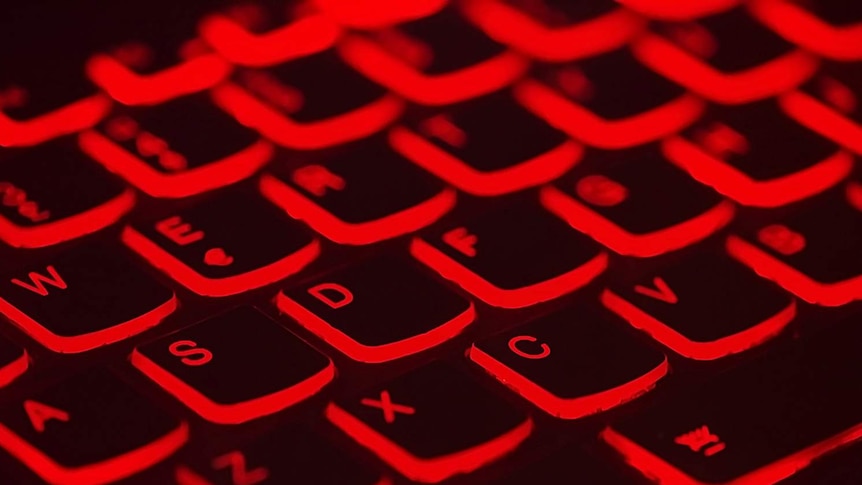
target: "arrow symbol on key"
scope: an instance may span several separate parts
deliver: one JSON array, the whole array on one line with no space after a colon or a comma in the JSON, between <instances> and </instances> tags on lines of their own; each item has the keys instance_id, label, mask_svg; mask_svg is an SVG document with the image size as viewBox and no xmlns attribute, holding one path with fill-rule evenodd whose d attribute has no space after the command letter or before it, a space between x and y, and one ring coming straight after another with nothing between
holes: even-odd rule
<instances>
[{"instance_id":1,"label":"arrow symbol on key","mask_svg":"<svg viewBox=\"0 0 862 485\"><path fill-rule=\"evenodd\" d=\"M678 297L661 277L655 277L653 280L653 284L655 288L651 288L640 285L635 286L634 290L638 293L671 304L676 304L678 301Z\"/></svg>"}]
</instances>

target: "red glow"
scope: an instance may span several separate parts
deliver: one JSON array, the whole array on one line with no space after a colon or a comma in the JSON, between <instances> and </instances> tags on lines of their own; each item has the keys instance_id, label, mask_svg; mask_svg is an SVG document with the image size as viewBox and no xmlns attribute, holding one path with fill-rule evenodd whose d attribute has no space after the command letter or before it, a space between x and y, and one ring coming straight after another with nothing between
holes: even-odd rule
<instances>
[{"instance_id":1,"label":"red glow","mask_svg":"<svg viewBox=\"0 0 862 485\"><path fill-rule=\"evenodd\" d=\"M0 146L24 146L35 145L59 136L76 132L91 127L97 123L109 112L112 103L110 98L103 94L98 94L79 100L63 107L37 117L23 121L14 120L0 111Z\"/></svg>"},{"instance_id":2,"label":"red glow","mask_svg":"<svg viewBox=\"0 0 862 485\"><path fill-rule=\"evenodd\" d=\"M400 0L313 0L315 6L339 23L349 27L364 29L377 29L428 16L440 10L447 4L448 0L411 0L407 2Z\"/></svg>"},{"instance_id":3,"label":"red glow","mask_svg":"<svg viewBox=\"0 0 862 485\"><path fill-rule=\"evenodd\" d=\"M130 210L135 205L135 193L131 190L126 190L117 197L84 212L55 221L40 224L30 227L19 226L4 217L0 216L0 237L10 246L22 248L33 248L44 247L80 237L87 234L97 231L114 223Z\"/></svg>"},{"instance_id":4,"label":"red glow","mask_svg":"<svg viewBox=\"0 0 862 485\"><path fill-rule=\"evenodd\" d=\"M446 279L454 282L489 305L504 308L521 308L559 297L588 284L606 269L608 262L608 255L602 252L577 268L547 280L516 289L504 289L494 285L433 246L418 238L413 238L410 247L410 252L415 258L433 269Z\"/></svg>"},{"instance_id":5,"label":"red glow","mask_svg":"<svg viewBox=\"0 0 862 485\"><path fill-rule=\"evenodd\" d=\"M351 223L343 221L300 193L271 175L262 175L259 186L262 194L268 199L283 209L293 218L305 221L312 229L336 243L358 245L369 244L416 231L436 221L455 206L456 194L453 189L445 189L430 199L412 207L376 220L360 223Z\"/></svg>"},{"instance_id":6,"label":"red glow","mask_svg":"<svg viewBox=\"0 0 862 485\"><path fill-rule=\"evenodd\" d=\"M620 254L639 257L650 257L685 247L709 236L723 227L732 220L735 210L733 204L727 201L723 201L699 215L678 224L646 234L633 234L618 226L553 186L546 186L540 190L540 200L543 206L581 232L588 234L602 244Z\"/></svg>"},{"instance_id":7,"label":"red glow","mask_svg":"<svg viewBox=\"0 0 862 485\"><path fill-rule=\"evenodd\" d=\"M292 120L286 115L267 105L240 87L231 83L227 83L213 89L212 93L215 103L233 116L242 124L257 130L263 135L281 145L291 148L305 150L317 149L366 137L381 130L401 115L404 108L404 102L395 96L385 95L376 101L350 112L324 120L308 123L302 123Z\"/></svg>"},{"instance_id":8,"label":"red glow","mask_svg":"<svg viewBox=\"0 0 862 485\"><path fill-rule=\"evenodd\" d=\"M338 47L342 58L352 67L370 79L415 102L426 105L443 105L465 100L498 90L510 84L524 73L529 66L529 61L518 54L511 52L504 52L486 60L457 71L435 75L426 75L403 60L396 57L374 42L359 35L351 35L346 37Z\"/></svg>"},{"instance_id":9,"label":"red glow","mask_svg":"<svg viewBox=\"0 0 862 485\"><path fill-rule=\"evenodd\" d=\"M862 59L862 23L838 27L828 24L801 6L793 2L785 0L755 0L749 4L749 9L758 19L787 40L804 48L826 57L841 61L852 61Z\"/></svg>"},{"instance_id":10,"label":"red glow","mask_svg":"<svg viewBox=\"0 0 862 485\"><path fill-rule=\"evenodd\" d=\"M817 99L802 91L793 91L780 96L779 102L785 113L797 122L817 133L838 143L852 150L858 154L862 154L862 128L852 120Z\"/></svg>"},{"instance_id":11,"label":"red glow","mask_svg":"<svg viewBox=\"0 0 862 485\"><path fill-rule=\"evenodd\" d=\"M795 301L778 313L743 331L709 342L692 341L620 296L607 289L601 294L601 301L606 307L619 315L635 327L646 332L652 337L675 352L687 358L698 360L713 360L752 348L770 339L782 331L796 317L796 305Z\"/></svg>"},{"instance_id":12,"label":"red glow","mask_svg":"<svg viewBox=\"0 0 862 485\"><path fill-rule=\"evenodd\" d=\"M659 107L635 116L619 120L606 120L535 80L525 80L516 86L514 92L520 103L550 124L589 145L607 149L619 149L643 144L677 132L686 127L699 118L705 106L704 102L699 98L690 94L685 94L674 100Z\"/></svg>"},{"instance_id":13,"label":"red glow","mask_svg":"<svg viewBox=\"0 0 862 485\"><path fill-rule=\"evenodd\" d=\"M596 18L569 26L554 28L548 27L516 8L498 0L472 0L465 3L464 11L468 18L493 39L540 60L551 62L559 62L592 56L613 50L624 45L644 29L646 22L642 17L627 10L620 8Z\"/></svg>"},{"instance_id":14,"label":"red glow","mask_svg":"<svg viewBox=\"0 0 862 485\"><path fill-rule=\"evenodd\" d=\"M561 419L576 419L607 410L632 400L654 388L657 382L667 374L669 367L666 357L660 365L635 379L610 389L595 394L567 399L555 395L473 345L469 352L469 358L482 367L494 377L547 413Z\"/></svg>"},{"instance_id":15,"label":"red glow","mask_svg":"<svg viewBox=\"0 0 862 485\"><path fill-rule=\"evenodd\" d=\"M375 346L365 345L355 340L282 293L276 296L276 302L280 310L288 314L309 331L354 360L367 363L378 363L393 360L427 350L449 340L459 334L470 324L475 320L476 312L472 304L462 313L450 320L425 333L387 344Z\"/></svg>"},{"instance_id":16,"label":"red glow","mask_svg":"<svg viewBox=\"0 0 862 485\"><path fill-rule=\"evenodd\" d=\"M389 138L391 146L398 152L416 164L463 191L479 196L494 196L521 190L547 182L562 175L579 161L584 149L574 141L567 141L547 152L513 166L491 172L480 172L423 137L404 127L400 126L391 129Z\"/></svg>"},{"instance_id":17,"label":"red glow","mask_svg":"<svg viewBox=\"0 0 862 485\"><path fill-rule=\"evenodd\" d=\"M811 166L797 172L773 179L764 181L755 180L725 161L713 156L696 144L678 135L666 140L663 146L663 151L667 159L690 174L695 179L712 187L717 191L743 205L762 207L777 207L813 196L837 184L849 175L853 168L854 162L853 156L844 151L838 151L831 156Z\"/></svg>"},{"instance_id":18,"label":"red glow","mask_svg":"<svg viewBox=\"0 0 862 485\"><path fill-rule=\"evenodd\" d=\"M411 480L426 483L435 483L460 473L468 473L511 452L524 440L529 436L533 428L533 422L529 417L521 424L509 431L493 439L479 445L448 455L425 459L417 457L401 447L335 404L330 402L325 412L327 418L349 436L368 449L403 475Z\"/></svg>"},{"instance_id":19,"label":"red glow","mask_svg":"<svg viewBox=\"0 0 862 485\"><path fill-rule=\"evenodd\" d=\"M773 96L796 87L814 74L819 66L818 59L806 51L795 50L748 70L732 73L721 72L657 34L646 34L638 39L632 46L632 51L639 61L661 75L713 101L725 104L742 104Z\"/></svg>"},{"instance_id":20,"label":"red glow","mask_svg":"<svg viewBox=\"0 0 862 485\"><path fill-rule=\"evenodd\" d=\"M316 239L303 248L271 264L245 273L223 278L208 278L200 274L139 232L127 225L121 233L122 241L158 269L197 294L215 297L226 296L241 293L276 282L299 271L316 259L320 252L320 243Z\"/></svg>"},{"instance_id":21,"label":"red glow","mask_svg":"<svg viewBox=\"0 0 862 485\"><path fill-rule=\"evenodd\" d=\"M199 167L168 174L160 172L104 135L94 130L88 130L79 134L79 145L83 151L102 164L110 171L118 174L152 197L179 198L196 194L234 183L250 176L269 161L275 149L269 142L261 140L236 153L222 159Z\"/></svg>"},{"instance_id":22,"label":"red glow","mask_svg":"<svg viewBox=\"0 0 862 485\"><path fill-rule=\"evenodd\" d=\"M0 368L0 387L4 387L8 385L20 376L26 372L29 367L30 357L26 350L23 350L21 356L11 362Z\"/></svg>"},{"instance_id":23,"label":"red glow","mask_svg":"<svg viewBox=\"0 0 862 485\"><path fill-rule=\"evenodd\" d=\"M140 371L176 397L180 401L208 421L220 424L238 424L280 411L306 399L317 393L335 377L335 365L330 361L327 367L310 377L292 386L270 394L239 403L224 404L213 401L205 395L153 361L135 349L130 356L131 363Z\"/></svg>"},{"instance_id":24,"label":"red glow","mask_svg":"<svg viewBox=\"0 0 862 485\"><path fill-rule=\"evenodd\" d=\"M681 2L678 0L618 0L618 2L632 9L645 14L649 17L660 18L666 20L688 20L718 13L729 9L740 3L740 0L700 0L688 2Z\"/></svg>"},{"instance_id":25,"label":"red glow","mask_svg":"<svg viewBox=\"0 0 862 485\"><path fill-rule=\"evenodd\" d=\"M339 27L321 15L310 15L297 19L282 27L262 34L257 34L247 29L239 22L225 14L214 14L203 19L199 27L202 38L220 55L232 63L244 66L260 67L278 64L289 60L323 51L334 45L341 32Z\"/></svg>"},{"instance_id":26,"label":"red glow","mask_svg":"<svg viewBox=\"0 0 862 485\"><path fill-rule=\"evenodd\" d=\"M862 211L862 183L856 182L848 184L846 192L847 198L851 205L857 209L857 210Z\"/></svg>"}]
</instances>

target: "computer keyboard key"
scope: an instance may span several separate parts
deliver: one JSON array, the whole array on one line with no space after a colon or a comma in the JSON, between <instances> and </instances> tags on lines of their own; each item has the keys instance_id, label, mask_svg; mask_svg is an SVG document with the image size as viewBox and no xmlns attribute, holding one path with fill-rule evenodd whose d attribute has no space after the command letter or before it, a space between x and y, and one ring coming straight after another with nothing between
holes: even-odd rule
<instances>
[{"instance_id":1,"label":"computer keyboard key","mask_svg":"<svg viewBox=\"0 0 862 485\"><path fill-rule=\"evenodd\" d=\"M468 357L492 376L547 413L561 419L576 419L610 409L627 402L651 390L669 369L666 357L660 352L635 339L624 327L625 323L610 320L589 309L576 307L566 309L473 344Z\"/></svg>"},{"instance_id":2,"label":"computer keyboard key","mask_svg":"<svg viewBox=\"0 0 862 485\"><path fill-rule=\"evenodd\" d=\"M263 69L247 69L239 71L230 82L213 89L215 103L243 124L254 128L273 141L288 148L303 150L318 149L366 137L383 129L403 113L404 102L350 68L331 50Z\"/></svg>"},{"instance_id":3,"label":"computer keyboard key","mask_svg":"<svg viewBox=\"0 0 862 485\"><path fill-rule=\"evenodd\" d=\"M404 2L400 0L312 0L313 5L342 25L357 29L378 29L432 15L440 10L448 4L448 0L413 0L409 2Z\"/></svg>"},{"instance_id":4,"label":"computer keyboard key","mask_svg":"<svg viewBox=\"0 0 862 485\"><path fill-rule=\"evenodd\" d=\"M651 142L677 132L694 122L702 114L705 103L699 98L641 65L628 50L618 50L611 53L574 63L547 68L537 76L519 83L514 91L519 102L552 125L561 129L571 136L589 145L607 149L624 148Z\"/></svg>"},{"instance_id":5,"label":"computer keyboard key","mask_svg":"<svg viewBox=\"0 0 862 485\"><path fill-rule=\"evenodd\" d=\"M4 387L17 379L28 370L30 361L29 353L24 349L4 337L0 337L0 387Z\"/></svg>"},{"instance_id":6,"label":"computer keyboard key","mask_svg":"<svg viewBox=\"0 0 862 485\"><path fill-rule=\"evenodd\" d=\"M272 430L264 436L253 441L213 454L207 461L199 460L194 463L180 465L175 472L176 485L255 485L292 483L297 484L336 485L391 485L390 480L358 463L344 452L334 447L312 431L298 425Z\"/></svg>"},{"instance_id":7,"label":"computer keyboard key","mask_svg":"<svg viewBox=\"0 0 862 485\"><path fill-rule=\"evenodd\" d=\"M367 448L400 473L413 481L428 483L436 483L458 474L470 472L498 459L517 448L531 433L533 426L532 420L468 378L463 371L437 361L400 376L388 383L368 390L354 397L337 400L327 406L325 413L329 420L357 442Z\"/></svg>"},{"instance_id":8,"label":"computer keyboard key","mask_svg":"<svg viewBox=\"0 0 862 485\"><path fill-rule=\"evenodd\" d=\"M695 388L660 402L606 429L601 436L630 463L657 482L679 484L724 483L769 485L787 478L828 452L858 440L862 435L862 404L856 383L861 362L858 347L860 326L854 321L848 321L811 340L797 342L777 352L764 354L756 360L740 365L709 380Z\"/></svg>"},{"instance_id":9,"label":"computer keyboard key","mask_svg":"<svg viewBox=\"0 0 862 485\"><path fill-rule=\"evenodd\" d=\"M542 189L539 197L545 207L576 229L591 236L604 245L620 254L639 257L650 257L688 246L711 235L726 225L734 216L734 206L709 189L692 180L688 175L665 160L657 147L650 145L622 151L604 152L593 151L583 163L582 168Z\"/></svg>"},{"instance_id":10,"label":"computer keyboard key","mask_svg":"<svg viewBox=\"0 0 862 485\"><path fill-rule=\"evenodd\" d=\"M212 105L210 100L203 94L176 99L156 106L139 108L124 114L113 115L95 128L79 134L79 144L83 150L110 170L120 175L150 196L171 198L186 197L234 183L253 174L272 157L274 150L272 144L263 139L254 131L240 124L230 116Z\"/></svg>"},{"instance_id":11,"label":"computer keyboard key","mask_svg":"<svg viewBox=\"0 0 862 485\"><path fill-rule=\"evenodd\" d=\"M855 61L862 60L862 9L857 2L848 2L844 0L821 0L814 2L791 0L755 0L748 5L753 15L784 38L808 50L828 58L843 61Z\"/></svg>"},{"instance_id":12,"label":"computer keyboard key","mask_svg":"<svg viewBox=\"0 0 862 485\"><path fill-rule=\"evenodd\" d=\"M165 413L106 369L95 368L76 375L46 389L28 394L24 399L11 401L0 410L0 446L47 482L60 485L98 485L129 477L164 460L185 444L189 435L188 425Z\"/></svg>"},{"instance_id":13,"label":"computer keyboard key","mask_svg":"<svg viewBox=\"0 0 862 485\"><path fill-rule=\"evenodd\" d=\"M476 314L473 304L417 269L409 262L396 257L384 256L362 262L309 281L300 286L282 291L276 298L277 307L313 333L354 360L369 363L385 362L423 351L440 344L456 336L475 320Z\"/></svg>"},{"instance_id":14,"label":"computer keyboard key","mask_svg":"<svg viewBox=\"0 0 862 485\"><path fill-rule=\"evenodd\" d=\"M770 100L744 106L717 109L681 134L667 139L663 145L664 154L669 160L701 182L711 186L717 191L743 205L762 207L776 207L811 197L840 183L853 170L854 157L831 141L789 118ZM780 142L775 138L780 132Z\"/></svg>"},{"instance_id":15,"label":"computer keyboard key","mask_svg":"<svg viewBox=\"0 0 862 485\"><path fill-rule=\"evenodd\" d=\"M521 106L507 93L497 93L440 113L428 116L414 123L395 127L390 133L390 141L393 148L411 161L463 191L480 196L494 196L525 189L551 180L560 176L579 161L583 151L581 146Z\"/></svg>"},{"instance_id":16,"label":"computer keyboard key","mask_svg":"<svg viewBox=\"0 0 862 485\"><path fill-rule=\"evenodd\" d=\"M529 66L528 60L498 44L450 9L431 16L372 33L346 35L338 49L346 62L372 80L414 102L425 105L443 105L459 102L501 89L522 75Z\"/></svg>"},{"instance_id":17,"label":"computer keyboard key","mask_svg":"<svg viewBox=\"0 0 862 485\"><path fill-rule=\"evenodd\" d=\"M785 113L799 123L853 151L858 154L862 154L862 106L859 101L862 90L862 63L833 63L826 66L812 79L797 90L783 94L779 99L780 104Z\"/></svg>"},{"instance_id":18,"label":"computer keyboard key","mask_svg":"<svg viewBox=\"0 0 862 485\"><path fill-rule=\"evenodd\" d=\"M277 208L255 197L231 192L187 208L167 213L159 217L138 220L125 227L121 236L124 243L137 252L155 267L197 294L208 296L225 296L240 293L273 283L296 273L316 258L320 251L319 241L311 236L300 224L287 217Z\"/></svg>"},{"instance_id":19,"label":"computer keyboard key","mask_svg":"<svg viewBox=\"0 0 862 485\"><path fill-rule=\"evenodd\" d=\"M414 257L489 305L505 308L520 308L551 300L576 290L589 283L607 269L608 255L588 237L570 228L563 222L544 211L536 202L523 202L503 207L460 224L450 222L413 239L409 250Z\"/></svg>"},{"instance_id":20,"label":"computer keyboard key","mask_svg":"<svg viewBox=\"0 0 862 485\"><path fill-rule=\"evenodd\" d=\"M296 2L258 1L236 2L219 12L213 13L203 18L199 26L200 37L221 56L235 65L262 67L276 64L320 52L333 46L341 33L340 28L322 14L311 12L306 6Z\"/></svg>"},{"instance_id":21,"label":"computer keyboard key","mask_svg":"<svg viewBox=\"0 0 862 485\"><path fill-rule=\"evenodd\" d=\"M5 160L0 168L0 238L10 246L30 248L48 246L79 237L99 230L114 223L135 205L135 196L133 192L87 157L69 138L50 141L39 146L22 149Z\"/></svg>"},{"instance_id":22,"label":"computer keyboard key","mask_svg":"<svg viewBox=\"0 0 862 485\"><path fill-rule=\"evenodd\" d=\"M752 18L742 7L733 10L687 23L659 24L652 33L641 37L632 44L633 54L649 68L712 101L725 104L743 104L771 97L798 86L812 76L818 68L818 60L814 55L787 42Z\"/></svg>"},{"instance_id":23,"label":"computer keyboard key","mask_svg":"<svg viewBox=\"0 0 862 485\"><path fill-rule=\"evenodd\" d=\"M563 62L597 55L623 46L643 30L646 25L644 18L622 7L612 0L600 0L592 2L568 2L556 0L471 0L464 3L464 12L468 18L494 40L535 58L548 62Z\"/></svg>"},{"instance_id":24,"label":"computer keyboard key","mask_svg":"<svg viewBox=\"0 0 862 485\"><path fill-rule=\"evenodd\" d=\"M771 223L763 223L750 230L742 231L730 236L727 241L727 249L730 255L750 267L760 275L776 282L785 289L807 302L827 306L840 306L862 298L862 265L856 256L859 245L862 241L862 212L843 199L843 191L835 191L793 213L776 219Z\"/></svg>"},{"instance_id":25,"label":"computer keyboard key","mask_svg":"<svg viewBox=\"0 0 862 485\"><path fill-rule=\"evenodd\" d=\"M82 352L122 340L157 325L177 308L177 301L173 293L156 282L131 263L129 256L115 248L100 244L76 246L39 264L32 263L6 273L0 281L0 312L40 344L55 352L68 353Z\"/></svg>"},{"instance_id":26,"label":"computer keyboard key","mask_svg":"<svg viewBox=\"0 0 862 485\"><path fill-rule=\"evenodd\" d=\"M345 151L323 160L311 160L299 166L277 165L261 178L260 189L264 196L296 218L304 221L316 231L334 242L355 245L368 244L416 231L436 221L455 206L456 192L415 166L402 156L390 148L382 136L377 138L348 147Z\"/></svg>"},{"instance_id":27,"label":"computer keyboard key","mask_svg":"<svg viewBox=\"0 0 862 485\"><path fill-rule=\"evenodd\" d=\"M741 0L698 0L681 3L677 0L617 0L623 5L650 18L674 21L690 20L705 16L716 14L728 10L741 3Z\"/></svg>"},{"instance_id":28,"label":"computer keyboard key","mask_svg":"<svg viewBox=\"0 0 862 485\"><path fill-rule=\"evenodd\" d=\"M206 420L221 424L238 424L280 411L304 400L318 392L335 377L335 367L330 360L293 334L252 307L239 307L138 347L133 352L130 359L134 366Z\"/></svg>"},{"instance_id":29,"label":"computer keyboard key","mask_svg":"<svg viewBox=\"0 0 862 485\"><path fill-rule=\"evenodd\" d=\"M710 360L741 352L765 342L778 334L796 317L796 301L778 286L757 276L744 266L731 259L710 254L698 254L634 281L619 282L604 291L600 298L605 306L680 355L697 360Z\"/></svg>"}]
</instances>

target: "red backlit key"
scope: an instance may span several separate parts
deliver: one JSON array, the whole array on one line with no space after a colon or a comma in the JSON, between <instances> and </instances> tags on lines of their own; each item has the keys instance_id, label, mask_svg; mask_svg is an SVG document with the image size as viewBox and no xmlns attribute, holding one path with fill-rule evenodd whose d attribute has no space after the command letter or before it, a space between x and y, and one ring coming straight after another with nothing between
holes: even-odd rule
<instances>
[{"instance_id":1,"label":"red backlit key","mask_svg":"<svg viewBox=\"0 0 862 485\"><path fill-rule=\"evenodd\" d=\"M570 445L544 455L539 459L512 473L507 473L505 477L498 481L494 481L492 485L526 485L530 484L557 485L587 484L592 485L618 485L622 484L637 485L645 485L650 482L639 480L637 474L624 467L614 466L606 460L589 455L579 447L574 445Z\"/></svg>"},{"instance_id":2,"label":"red backlit key","mask_svg":"<svg viewBox=\"0 0 862 485\"><path fill-rule=\"evenodd\" d=\"M141 108L109 117L95 129L83 132L78 139L81 148L111 171L117 173L152 197L185 197L227 185L250 176L270 159L274 147L252 130L240 124L230 116L212 105L203 94L176 99L157 106Z\"/></svg>"},{"instance_id":3,"label":"red backlit key","mask_svg":"<svg viewBox=\"0 0 862 485\"><path fill-rule=\"evenodd\" d=\"M439 273L490 305L506 308L525 307L562 296L587 284L603 272L607 265L608 255L588 237L575 231L531 202L523 201L510 207L506 206L460 225L450 223L413 240L410 249L413 256Z\"/></svg>"},{"instance_id":4,"label":"red backlit key","mask_svg":"<svg viewBox=\"0 0 862 485\"><path fill-rule=\"evenodd\" d=\"M429 116L409 125L396 127L390 133L390 141L394 149L418 165L465 192L480 196L494 196L525 189L551 180L560 176L580 160L582 147L516 103L508 93L497 93L474 101L449 111Z\"/></svg>"},{"instance_id":5,"label":"red backlit key","mask_svg":"<svg viewBox=\"0 0 862 485\"><path fill-rule=\"evenodd\" d=\"M853 61L862 59L862 5L858 2L842 0L819 0L815 2L795 0L756 0L750 4L751 11L760 20L788 40L822 56L843 61Z\"/></svg>"},{"instance_id":6,"label":"red backlit key","mask_svg":"<svg viewBox=\"0 0 862 485\"><path fill-rule=\"evenodd\" d=\"M683 2L676 0L616 0L621 4L648 17L667 20L688 20L728 10L739 4L742 0L694 0Z\"/></svg>"},{"instance_id":7,"label":"red backlit key","mask_svg":"<svg viewBox=\"0 0 862 485\"><path fill-rule=\"evenodd\" d=\"M791 89L802 83L815 73L819 63L812 54L795 47L752 19L744 9L738 8L731 11L687 23L664 24L657 26L655 32L642 37L633 44L633 52L642 63L662 75L715 102L727 104L742 104L769 97Z\"/></svg>"},{"instance_id":8,"label":"red backlit key","mask_svg":"<svg viewBox=\"0 0 862 485\"><path fill-rule=\"evenodd\" d=\"M321 148L366 137L381 130L401 114L405 103L348 67L331 50L261 70L243 70L234 75L234 82L215 88L213 94L216 103L246 125L258 130L266 137L288 148L308 150Z\"/></svg>"},{"instance_id":9,"label":"red backlit key","mask_svg":"<svg viewBox=\"0 0 862 485\"><path fill-rule=\"evenodd\" d=\"M471 380L460 370L438 361L403 375L382 386L370 389L354 397L338 400L326 408L326 417L349 436L367 448L400 473L411 480L434 484L459 473L468 473L513 451L531 433L533 426L532 420Z\"/></svg>"},{"instance_id":10,"label":"red backlit key","mask_svg":"<svg viewBox=\"0 0 862 485\"><path fill-rule=\"evenodd\" d=\"M374 81L417 103L428 105L442 105L462 101L501 89L512 82L526 71L529 63L526 59L494 42L451 10L446 10L433 16L369 34L348 35L340 46L340 53L347 63Z\"/></svg>"},{"instance_id":11,"label":"red backlit key","mask_svg":"<svg viewBox=\"0 0 862 485\"><path fill-rule=\"evenodd\" d=\"M13 247L43 247L79 237L99 230L115 222L133 207L135 200L133 191L125 188L121 182L101 168L80 151L70 139L60 139L35 147L30 147L12 154L0 168L0 238Z\"/></svg>"},{"instance_id":12,"label":"red backlit key","mask_svg":"<svg viewBox=\"0 0 862 485\"><path fill-rule=\"evenodd\" d=\"M659 483L695 485L710 483L769 485L783 480L819 457L862 436L862 397L856 383L861 362L858 347L860 326L854 321L832 329L828 333L734 368L686 392L678 394L605 430L602 437L632 465Z\"/></svg>"},{"instance_id":13,"label":"red backlit key","mask_svg":"<svg viewBox=\"0 0 862 485\"><path fill-rule=\"evenodd\" d=\"M679 354L696 360L709 360L744 351L770 339L783 330L796 316L796 301L773 283L763 280L742 265L728 258L709 255L696 255L632 282L614 284L602 294L601 299L605 306Z\"/></svg>"},{"instance_id":14,"label":"red backlit key","mask_svg":"<svg viewBox=\"0 0 862 485\"><path fill-rule=\"evenodd\" d=\"M310 12L306 7L298 2L268 1L249 1L237 2L220 12L209 15L200 22L199 30L202 38L220 55L232 63L244 66L268 66L322 51L332 46L340 34L340 29L323 15Z\"/></svg>"},{"instance_id":15,"label":"red backlit key","mask_svg":"<svg viewBox=\"0 0 862 485\"><path fill-rule=\"evenodd\" d=\"M238 424L280 411L315 394L334 378L335 368L330 360L287 330L252 307L240 307L136 348L130 357L133 365L205 419L220 424Z\"/></svg>"},{"instance_id":16,"label":"red backlit key","mask_svg":"<svg viewBox=\"0 0 862 485\"><path fill-rule=\"evenodd\" d=\"M4 337L0 337L0 388L9 384L26 372L29 367L30 358L28 352Z\"/></svg>"},{"instance_id":17,"label":"red backlit key","mask_svg":"<svg viewBox=\"0 0 862 485\"><path fill-rule=\"evenodd\" d=\"M47 482L60 485L98 485L125 478L148 468L170 456L188 440L188 424L177 420L159 409L106 369L99 368L86 371L44 390L28 394L26 398L10 402L0 410L0 446Z\"/></svg>"},{"instance_id":18,"label":"red backlit key","mask_svg":"<svg viewBox=\"0 0 862 485\"><path fill-rule=\"evenodd\" d=\"M281 291L276 300L279 309L292 317L304 327L355 360L372 363L388 361L423 351L453 338L476 318L473 304L415 268L407 261L390 257L378 257L310 281L298 287Z\"/></svg>"},{"instance_id":19,"label":"red backlit key","mask_svg":"<svg viewBox=\"0 0 862 485\"><path fill-rule=\"evenodd\" d=\"M200 460L192 464L178 466L175 475L176 485L274 485L287 483L329 485L390 485L390 481L356 462L346 454L304 427L295 426L272 430L266 435L249 443L211 455L208 460Z\"/></svg>"},{"instance_id":20,"label":"red backlit key","mask_svg":"<svg viewBox=\"0 0 862 485\"><path fill-rule=\"evenodd\" d=\"M524 81L515 87L515 95L523 105L553 125L562 129L569 135L590 145L608 149L629 147L649 142L677 132L695 121L703 111L704 102L675 84L644 67L634 59L628 50L618 51L572 64L547 69L536 78Z\"/></svg>"},{"instance_id":21,"label":"red backlit key","mask_svg":"<svg viewBox=\"0 0 862 485\"><path fill-rule=\"evenodd\" d=\"M383 137L377 137L372 140L354 145L322 162L290 167L279 165L261 179L260 188L263 195L296 218L304 221L316 231L339 244L367 244L413 232L434 222L454 207L456 198L455 191L444 186L440 181L421 170L390 148Z\"/></svg>"},{"instance_id":22,"label":"red backlit key","mask_svg":"<svg viewBox=\"0 0 862 485\"><path fill-rule=\"evenodd\" d=\"M668 371L667 359L662 353L643 344L626 331L622 322L610 322L585 308L570 308L474 344L469 352L469 358L490 374L549 414L562 419L576 419L612 408L629 401L653 388Z\"/></svg>"},{"instance_id":23,"label":"red backlit key","mask_svg":"<svg viewBox=\"0 0 862 485\"><path fill-rule=\"evenodd\" d=\"M465 12L469 19L493 39L538 59L551 62L561 62L595 55L621 47L644 29L645 20L611 0L598 0L590 2L573 2L562 0L471 0L465 3Z\"/></svg>"},{"instance_id":24,"label":"red backlit key","mask_svg":"<svg viewBox=\"0 0 862 485\"><path fill-rule=\"evenodd\" d=\"M862 154L862 105L859 98L862 93L862 63L833 64L828 65L815 77L795 91L783 94L780 103L784 111L797 122L846 147L858 154Z\"/></svg>"},{"instance_id":25,"label":"red backlit key","mask_svg":"<svg viewBox=\"0 0 862 485\"><path fill-rule=\"evenodd\" d=\"M251 290L277 281L296 273L316 258L320 251L320 245L300 224L287 217L277 208L255 197L233 193L155 218L137 221L125 228L122 234L122 241L137 252L155 267L196 293L208 296L226 296Z\"/></svg>"},{"instance_id":26,"label":"red backlit key","mask_svg":"<svg viewBox=\"0 0 862 485\"><path fill-rule=\"evenodd\" d=\"M862 482L862 462L860 458L862 454L862 447L855 444L848 447L819 458L808 467L798 472L788 479L781 482L781 485L805 485L815 483L819 485L850 485Z\"/></svg>"},{"instance_id":27,"label":"red backlit key","mask_svg":"<svg viewBox=\"0 0 862 485\"><path fill-rule=\"evenodd\" d=\"M399 0L312 0L313 4L327 15L333 18L339 23L353 28L366 29L377 29L408 21L414 20L431 15L442 9L448 2L448 0L413 0L406 2Z\"/></svg>"},{"instance_id":28,"label":"red backlit key","mask_svg":"<svg viewBox=\"0 0 862 485\"><path fill-rule=\"evenodd\" d=\"M648 257L679 249L706 238L727 224L733 217L735 207L708 188L699 184L664 159L655 146L645 146L625 151L605 152L593 152L585 167L542 189L540 197L544 206L576 229L589 235L618 253L631 256Z\"/></svg>"},{"instance_id":29,"label":"red backlit key","mask_svg":"<svg viewBox=\"0 0 862 485\"><path fill-rule=\"evenodd\" d=\"M121 340L155 326L175 310L178 303L173 293L156 282L131 263L128 255L113 248L97 245L81 245L46 260L44 264L30 264L5 274L0 281L0 312L39 343L56 352L70 353L81 352Z\"/></svg>"},{"instance_id":30,"label":"red backlit key","mask_svg":"<svg viewBox=\"0 0 862 485\"><path fill-rule=\"evenodd\" d=\"M681 134L665 141L664 152L666 157L693 177L743 205L763 207L776 207L807 198L833 187L847 177L853 167L853 156L832 142L790 119L770 100L739 107L718 109ZM777 133L781 133L780 141L775 138Z\"/></svg>"},{"instance_id":31,"label":"red backlit key","mask_svg":"<svg viewBox=\"0 0 862 485\"><path fill-rule=\"evenodd\" d=\"M784 288L807 302L828 306L838 306L862 298L862 264L857 256L859 246L862 242L862 213L859 208L851 207L845 200L838 200L842 194L838 191L826 195L814 205L807 206L794 213L778 219L770 224L762 223L753 230L730 236L727 242L727 249L732 256L749 266L762 276L775 281Z\"/></svg>"}]
</instances>

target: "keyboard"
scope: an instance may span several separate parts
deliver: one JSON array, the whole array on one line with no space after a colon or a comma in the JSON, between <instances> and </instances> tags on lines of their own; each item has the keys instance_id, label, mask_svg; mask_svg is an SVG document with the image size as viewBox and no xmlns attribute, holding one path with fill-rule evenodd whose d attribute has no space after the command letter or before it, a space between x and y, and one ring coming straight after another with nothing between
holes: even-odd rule
<instances>
[{"instance_id":1,"label":"keyboard","mask_svg":"<svg viewBox=\"0 0 862 485\"><path fill-rule=\"evenodd\" d=\"M30 0L0 6L0 484L258 485L543 484L786 485L862 483L862 258L862 178L856 161L862 150L862 3L845 0L154 0L146 2Z\"/></svg>"}]
</instances>

